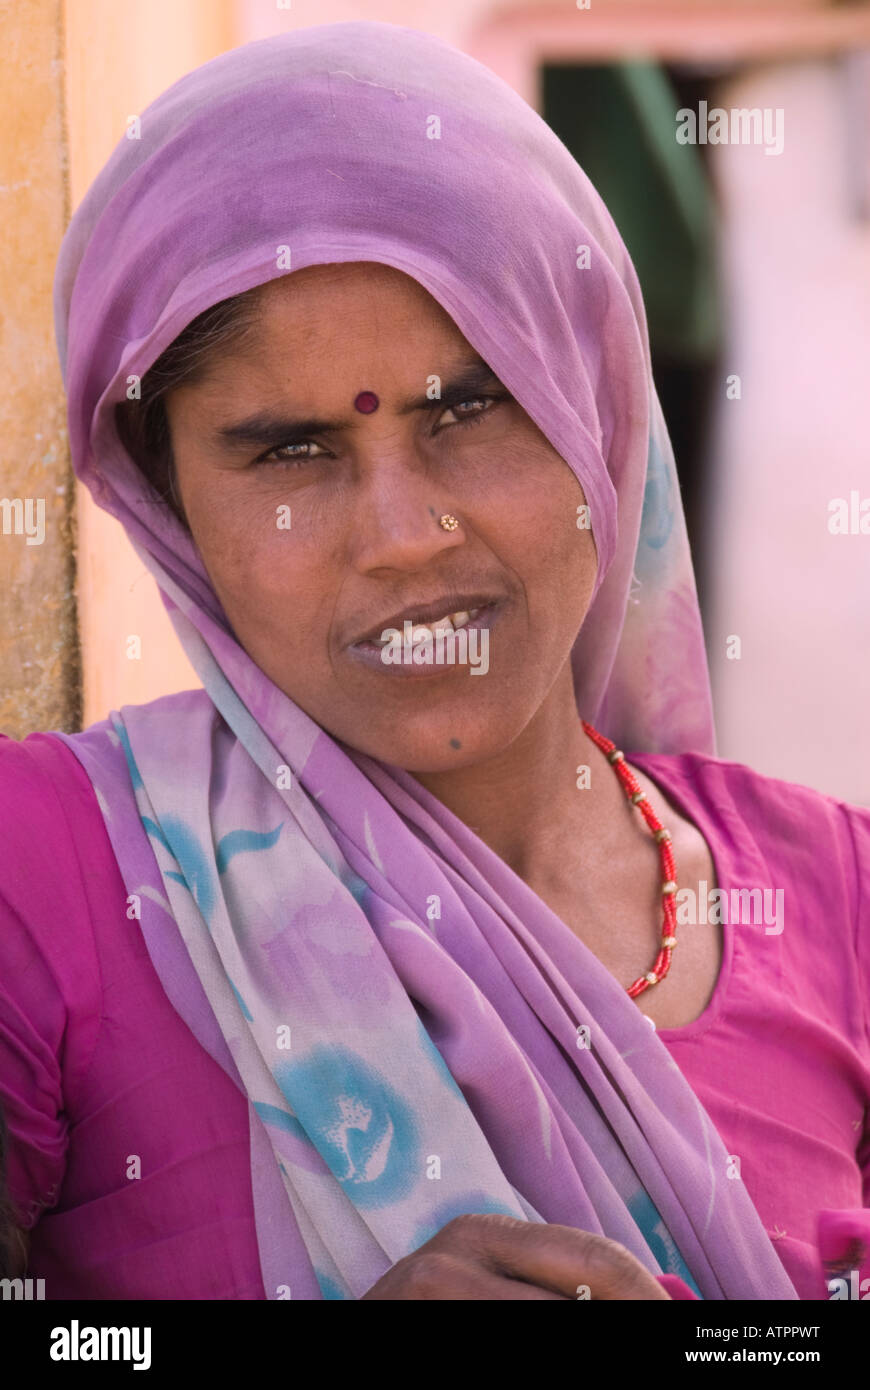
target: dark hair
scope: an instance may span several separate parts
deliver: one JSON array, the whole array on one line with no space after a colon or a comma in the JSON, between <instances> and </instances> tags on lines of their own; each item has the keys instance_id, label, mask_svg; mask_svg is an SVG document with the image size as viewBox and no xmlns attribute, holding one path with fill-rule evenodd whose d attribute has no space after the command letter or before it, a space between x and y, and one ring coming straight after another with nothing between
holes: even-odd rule
<instances>
[{"instance_id":1,"label":"dark hair","mask_svg":"<svg viewBox=\"0 0 870 1390\"><path fill-rule=\"evenodd\" d=\"M165 401L168 394L182 384L193 384L207 373L213 359L221 350L238 348L247 338L256 320L262 286L258 286L214 304L193 319L152 365L141 379L139 399L127 399L115 405L115 422L121 441L152 486L189 531L189 526L177 493L175 463Z\"/></svg>"}]
</instances>

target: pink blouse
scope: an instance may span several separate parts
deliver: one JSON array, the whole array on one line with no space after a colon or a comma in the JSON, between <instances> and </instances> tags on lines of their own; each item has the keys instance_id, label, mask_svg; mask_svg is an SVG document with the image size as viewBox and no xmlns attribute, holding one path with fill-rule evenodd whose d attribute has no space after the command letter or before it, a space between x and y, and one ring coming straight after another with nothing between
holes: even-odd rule
<instances>
[{"instance_id":1,"label":"pink blouse","mask_svg":"<svg viewBox=\"0 0 870 1390\"><path fill-rule=\"evenodd\" d=\"M247 1102L218 1064L206 1053L168 1002L135 920L128 919L126 894L91 783L70 749L50 734L34 733L19 743L0 735L0 1104L11 1134L8 1186L31 1238L30 1276L44 1278L47 1299L264 1299L252 1204ZM817 1245L819 1211L870 1207L870 812L714 757L629 755L701 829L711 848L721 888L771 885L766 921L724 926L724 961L712 998L701 1017L686 1027L658 1032L734 1155L734 1180L744 1182L801 1298L825 1297ZM781 887L781 931L772 912Z\"/></svg>"}]
</instances>

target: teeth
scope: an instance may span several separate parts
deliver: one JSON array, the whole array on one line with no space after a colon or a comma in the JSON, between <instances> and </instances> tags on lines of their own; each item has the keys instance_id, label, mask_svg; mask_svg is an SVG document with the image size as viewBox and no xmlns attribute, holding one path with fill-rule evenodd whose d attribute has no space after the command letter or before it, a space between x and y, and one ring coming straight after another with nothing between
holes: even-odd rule
<instances>
[{"instance_id":1,"label":"teeth","mask_svg":"<svg viewBox=\"0 0 870 1390\"><path fill-rule=\"evenodd\" d=\"M435 632L440 630L445 632L454 631L454 626L449 615L429 623L417 623L413 625L412 636L414 641L433 640Z\"/></svg>"},{"instance_id":2,"label":"teeth","mask_svg":"<svg viewBox=\"0 0 870 1390\"><path fill-rule=\"evenodd\" d=\"M477 607L470 610L461 610L438 619L430 623L413 623L412 635L415 641L434 640L434 634L438 629L445 632L458 630L474 619L481 610ZM376 637L369 640L378 646L384 646L389 642L389 638Z\"/></svg>"},{"instance_id":3,"label":"teeth","mask_svg":"<svg viewBox=\"0 0 870 1390\"><path fill-rule=\"evenodd\" d=\"M464 626L469 622L475 619L481 611L481 607L477 607L465 612L460 612L454 616L454 627L460 627Z\"/></svg>"},{"instance_id":4,"label":"teeth","mask_svg":"<svg viewBox=\"0 0 870 1390\"><path fill-rule=\"evenodd\" d=\"M475 608L471 610L460 610L428 624L419 623L414 625L414 632L433 632L439 629L446 631L457 630L463 627L476 616L480 609Z\"/></svg>"}]
</instances>

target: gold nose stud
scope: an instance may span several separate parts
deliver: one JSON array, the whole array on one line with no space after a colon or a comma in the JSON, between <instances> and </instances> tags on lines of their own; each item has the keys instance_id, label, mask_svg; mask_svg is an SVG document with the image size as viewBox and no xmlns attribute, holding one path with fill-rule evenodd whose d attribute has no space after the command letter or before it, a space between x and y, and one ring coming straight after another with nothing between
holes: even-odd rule
<instances>
[{"instance_id":1,"label":"gold nose stud","mask_svg":"<svg viewBox=\"0 0 870 1390\"><path fill-rule=\"evenodd\" d=\"M459 525L457 518L450 514L444 514L439 518L439 523L445 531L453 531L457 529Z\"/></svg>"}]
</instances>

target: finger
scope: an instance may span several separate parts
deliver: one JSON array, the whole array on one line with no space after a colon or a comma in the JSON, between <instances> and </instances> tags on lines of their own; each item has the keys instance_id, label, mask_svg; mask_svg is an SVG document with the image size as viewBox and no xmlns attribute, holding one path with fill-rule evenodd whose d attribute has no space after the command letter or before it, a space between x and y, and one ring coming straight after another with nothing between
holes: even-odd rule
<instances>
[{"instance_id":1,"label":"finger","mask_svg":"<svg viewBox=\"0 0 870 1390\"><path fill-rule=\"evenodd\" d=\"M425 1250L400 1261L362 1297L367 1300L394 1301L566 1301L560 1293L493 1273L481 1264L467 1262L440 1251Z\"/></svg>"},{"instance_id":2,"label":"finger","mask_svg":"<svg viewBox=\"0 0 870 1390\"><path fill-rule=\"evenodd\" d=\"M439 1232L460 1255L464 1253L484 1264L494 1273L504 1274L570 1298L578 1298L578 1287L587 1286L591 1300L668 1300L667 1293L631 1253L618 1243L596 1234L553 1223L534 1223L494 1214L458 1217Z\"/></svg>"}]
</instances>

